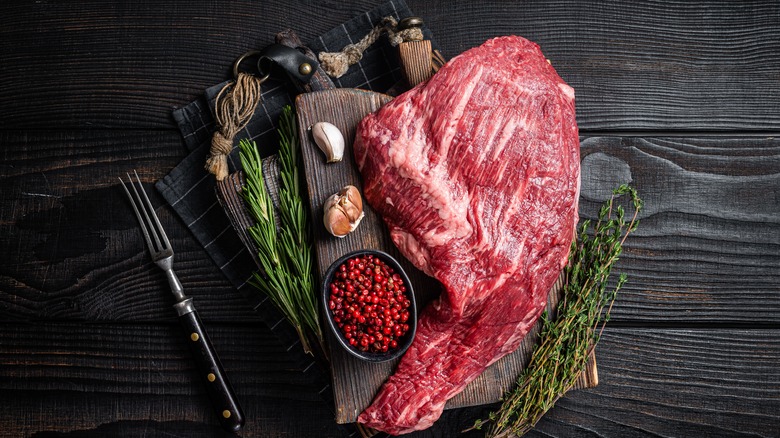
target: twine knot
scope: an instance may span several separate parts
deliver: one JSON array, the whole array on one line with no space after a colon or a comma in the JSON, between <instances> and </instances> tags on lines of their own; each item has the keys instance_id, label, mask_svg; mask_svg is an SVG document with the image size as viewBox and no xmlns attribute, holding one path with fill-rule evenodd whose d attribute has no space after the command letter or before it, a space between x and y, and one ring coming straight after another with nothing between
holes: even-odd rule
<instances>
[{"instance_id":1,"label":"twine knot","mask_svg":"<svg viewBox=\"0 0 780 438\"><path fill-rule=\"evenodd\" d=\"M387 16L364 37L359 42L345 46L340 52L321 52L319 55L320 65L325 72L331 77L338 78L344 75L348 70L350 66L355 64L361 60L366 49L370 46L385 32L388 36L389 41L392 46L397 46L403 42L412 41L419 41L423 40L422 30L418 27L413 27L401 30L397 30L398 22L391 16Z\"/></svg>"},{"instance_id":2,"label":"twine knot","mask_svg":"<svg viewBox=\"0 0 780 438\"><path fill-rule=\"evenodd\" d=\"M206 169L215 176L217 180L221 181L228 176L227 156L233 150L233 140L236 134L246 126L254 112L261 99L261 89L262 79L243 72L238 74L235 81L227 84L220 90L215 100L215 119L219 129L213 135L211 144L210 153L206 163Z\"/></svg>"}]
</instances>

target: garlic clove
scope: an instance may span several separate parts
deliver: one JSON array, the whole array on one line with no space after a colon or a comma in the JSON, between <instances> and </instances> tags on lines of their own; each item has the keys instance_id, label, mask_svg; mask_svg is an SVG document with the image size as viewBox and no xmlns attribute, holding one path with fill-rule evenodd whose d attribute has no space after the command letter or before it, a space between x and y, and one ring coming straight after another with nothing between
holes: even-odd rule
<instances>
[{"instance_id":1,"label":"garlic clove","mask_svg":"<svg viewBox=\"0 0 780 438\"><path fill-rule=\"evenodd\" d=\"M348 185L339 192L341 206L343 207L351 223L352 222L359 221L363 214L363 210L362 199L357 188L351 185Z\"/></svg>"},{"instance_id":2,"label":"garlic clove","mask_svg":"<svg viewBox=\"0 0 780 438\"><path fill-rule=\"evenodd\" d=\"M359 215L354 221L350 222L350 232L354 231L358 226L362 220L365 216L364 212L362 210Z\"/></svg>"},{"instance_id":3,"label":"garlic clove","mask_svg":"<svg viewBox=\"0 0 780 438\"><path fill-rule=\"evenodd\" d=\"M337 237L344 237L350 232L355 230L364 217L362 198L357 188L349 184L337 193L327 198L323 207L324 214L323 219L324 224L328 232Z\"/></svg>"},{"instance_id":4,"label":"garlic clove","mask_svg":"<svg viewBox=\"0 0 780 438\"><path fill-rule=\"evenodd\" d=\"M327 122L317 122L310 127L311 132L315 143L325 154L328 163L337 162L341 161L343 157L345 146L345 142L342 132L334 125Z\"/></svg>"},{"instance_id":5,"label":"garlic clove","mask_svg":"<svg viewBox=\"0 0 780 438\"><path fill-rule=\"evenodd\" d=\"M339 198L337 194L334 194L325 201L323 222L327 231L336 237L343 238L350 232L353 230L351 223L344 210L339 205Z\"/></svg>"}]
</instances>

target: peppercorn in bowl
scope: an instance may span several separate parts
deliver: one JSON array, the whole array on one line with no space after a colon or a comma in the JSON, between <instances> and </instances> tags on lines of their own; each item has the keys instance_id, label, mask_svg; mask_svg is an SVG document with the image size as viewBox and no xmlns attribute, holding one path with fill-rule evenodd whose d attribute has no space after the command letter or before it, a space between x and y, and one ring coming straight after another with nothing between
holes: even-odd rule
<instances>
[{"instance_id":1,"label":"peppercorn in bowl","mask_svg":"<svg viewBox=\"0 0 780 438\"><path fill-rule=\"evenodd\" d=\"M412 285L399 263L391 255L375 250L361 250L344 255L333 263L325 274L321 296L326 320L338 343L352 355L369 362L384 362L400 357L411 344L416 330L417 312Z\"/></svg>"}]
</instances>

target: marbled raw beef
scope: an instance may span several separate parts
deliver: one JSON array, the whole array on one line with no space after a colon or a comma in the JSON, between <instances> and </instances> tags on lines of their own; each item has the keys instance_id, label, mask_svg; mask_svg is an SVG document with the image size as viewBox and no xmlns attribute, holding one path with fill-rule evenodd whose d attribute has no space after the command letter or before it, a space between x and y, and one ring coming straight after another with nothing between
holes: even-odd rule
<instances>
[{"instance_id":1,"label":"marbled raw beef","mask_svg":"<svg viewBox=\"0 0 780 438\"><path fill-rule=\"evenodd\" d=\"M415 266L442 282L444 293L422 311L415 341L368 408L358 418L361 423L396 435L427 428L440 416L446 401L458 393L492 363L516 349L545 307L548 293L567 260L578 217L580 161L573 89L560 78L536 44L517 36L497 37L454 58L428 81L400 96L360 122L353 152L364 180L365 199L383 217L398 248Z\"/></svg>"}]
</instances>

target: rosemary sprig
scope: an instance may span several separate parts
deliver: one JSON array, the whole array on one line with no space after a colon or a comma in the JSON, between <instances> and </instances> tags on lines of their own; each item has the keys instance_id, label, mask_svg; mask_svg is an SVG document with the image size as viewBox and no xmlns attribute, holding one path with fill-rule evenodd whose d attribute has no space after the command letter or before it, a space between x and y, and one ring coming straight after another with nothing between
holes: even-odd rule
<instances>
[{"instance_id":1,"label":"rosemary sprig","mask_svg":"<svg viewBox=\"0 0 780 438\"><path fill-rule=\"evenodd\" d=\"M323 346L323 337L319 322L312 270L312 256L308 218L303 202L303 187L299 170L302 164L295 116L290 106L285 106L279 121L280 148L279 152L280 170L279 207L278 211L279 221L278 228L275 220L273 203L264 183L261 159L255 143L245 140L240 141L240 156L246 179L246 184L241 194L257 224L247 229L258 247L258 256L263 271L254 273L252 284L267 295L295 328L305 351L312 354L309 335L313 336Z\"/></svg>"},{"instance_id":2,"label":"rosemary sprig","mask_svg":"<svg viewBox=\"0 0 780 438\"><path fill-rule=\"evenodd\" d=\"M490 422L487 437L521 436L532 429L541 417L574 385L599 339L607 321L617 293L627 280L625 274L621 274L613 288L608 289L608 281L613 266L620 256L625 238L638 227L637 215L642 208L642 202L634 188L623 184L615 190L611 199L604 204L600 210L597 222L592 227L589 220L582 222L572 246L568 264L564 271L565 280L562 292L562 299L557 309L557 317L552 318L545 312L542 317L542 328L539 341L532 355L529 365L518 379L516 387L505 394L499 410L490 414L487 420L478 420L472 428L479 429ZM630 221L626 221L624 206L615 204L615 199L624 195L629 195L634 212Z\"/></svg>"}]
</instances>

